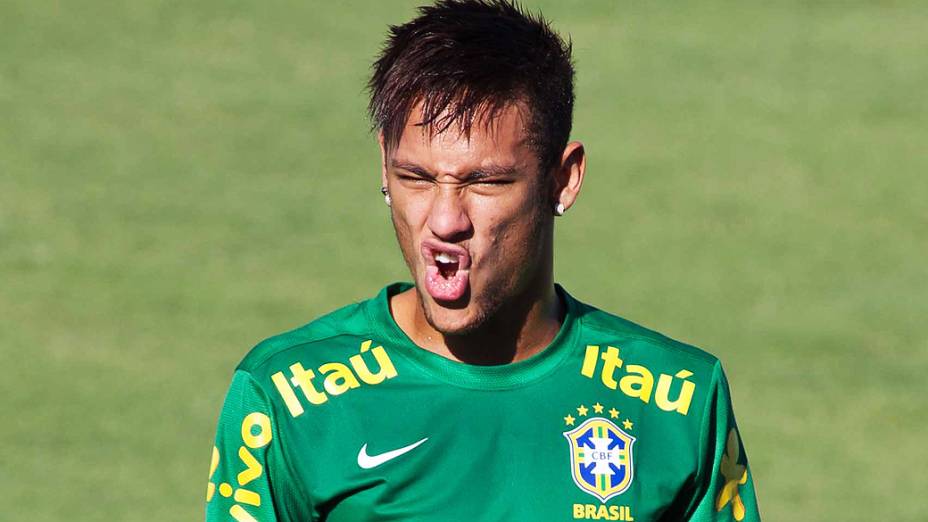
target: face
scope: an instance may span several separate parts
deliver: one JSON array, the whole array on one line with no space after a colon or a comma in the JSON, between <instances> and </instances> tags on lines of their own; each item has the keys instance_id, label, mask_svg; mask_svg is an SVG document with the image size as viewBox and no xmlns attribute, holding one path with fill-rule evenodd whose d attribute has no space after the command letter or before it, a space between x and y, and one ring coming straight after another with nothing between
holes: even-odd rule
<instances>
[{"instance_id":1,"label":"face","mask_svg":"<svg viewBox=\"0 0 928 522\"><path fill-rule=\"evenodd\" d=\"M553 206L551 182L540 170L538 159L527 138L526 119L518 106L513 105L501 112L489 126L480 121L473 126L469 139L453 125L444 132L430 136L425 128L414 124L421 120L421 112L414 110L395 149L384 153L384 181L392 200L391 213L398 241L417 288L422 310L431 327L446 335L466 334L482 326L508 303L533 296L534 287L545 284L550 276Z\"/></svg>"}]
</instances>

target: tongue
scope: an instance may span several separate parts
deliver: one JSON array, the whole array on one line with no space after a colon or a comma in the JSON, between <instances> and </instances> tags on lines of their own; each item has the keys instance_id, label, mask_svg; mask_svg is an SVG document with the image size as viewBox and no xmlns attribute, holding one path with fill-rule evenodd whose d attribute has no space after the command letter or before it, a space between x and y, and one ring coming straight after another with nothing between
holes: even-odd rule
<instances>
[{"instance_id":1,"label":"tongue","mask_svg":"<svg viewBox=\"0 0 928 522\"><path fill-rule=\"evenodd\" d=\"M448 277L444 277L437 266L428 266L425 281L425 286L427 291L432 298L438 301L455 301L463 297L468 287L469 279L469 275L468 270L463 270L459 269L448 275Z\"/></svg>"}]
</instances>

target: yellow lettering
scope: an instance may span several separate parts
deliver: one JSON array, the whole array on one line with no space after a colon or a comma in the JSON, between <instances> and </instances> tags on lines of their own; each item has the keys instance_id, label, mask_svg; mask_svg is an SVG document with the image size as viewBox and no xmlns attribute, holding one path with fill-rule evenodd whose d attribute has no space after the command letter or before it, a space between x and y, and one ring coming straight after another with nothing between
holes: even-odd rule
<instances>
[{"instance_id":1,"label":"yellow lettering","mask_svg":"<svg viewBox=\"0 0 928 522\"><path fill-rule=\"evenodd\" d=\"M599 353L599 346L593 345L588 345L585 352L583 364L581 370L581 374L589 378L593 378L597 363L597 356Z\"/></svg>"},{"instance_id":2,"label":"yellow lettering","mask_svg":"<svg viewBox=\"0 0 928 522\"><path fill-rule=\"evenodd\" d=\"M244 446L239 448L239 459L246 465L246 469L237 475L237 480L239 485L245 485L262 475L263 469L262 465L256 460Z\"/></svg>"},{"instance_id":3,"label":"yellow lettering","mask_svg":"<svg viewBox=\"0 0 928 522\"><path fill-rule=\"evenodd\" d=\"M305 370L300 363L295 363L289 367L294 376L290 379L294 386L301 388L307 400L311 403L317 405L327 402L327 396L317 390L312 382L315 375L312 370Z\"/></svg>"},{"instance_id":4,"label":"yellow lettering","mask_svg":"<svg viewBox=\"0 0 928 522\"><path fill-rule=\"evenodd\" d=\"M258 507L261 505L260 496L255 492L244 489L239 489L235 491L234 498L235 501L240 503L247 504Z\"/></svg>"},{"instance_id":5,"label":"yellow lettering","mask_svg":"<svg viewBox=\"0 0 928 522\"><path fill-rule=\"evenodd\" d=\"M638 365L628 365L625 370L629 374L622 378L619 384L622 392L631 397L637 397L645 403L649 403L653 385L653 375L646 367Z\"/></svg>"},{"instance_id":6,"label":"yellow lettering","mask_svg":"<svg viewBox=\"0 0 928 522\"><path fill-rule=\"evenodd\" d=\"M631 514L629 506L612 506L589 504L573 504L572 509L573 519L611 520L627 522L634 522L634 518Z\"/></svg>"},{"instance_id":7,"label":"yellow lettering","mask_svg":"<svg viewBox=\"0 0 928 522\"><path fill-rule=\"evenodd\" d=\"M601 378L604 385L612 389L616 389L617 385L614 375L617 368L621 368L623 364L618 348L608 346L605 353L601 355L604 365Z\"/></svg>"},{"instance_id":8,"label":"yellow lettering","mask_svg":"<svg viewBox=\"0 0 928 522\"><path fill-rule=\"evenodd\" d=\"M576 519L583 519L584 517L584 505L582 504L573 504L573 518Z\"/></svg>"},{"instance_id":9,"label":"yellow lettering","mask_svg":"<svg viewBox=\"0 0 928 522\"><path fill-rule=\"evenodd\" d=\"M317 388L314 380L318 374L311 369L305 369L299 361L288 366L292 375L289 379L280 370L270 377L293 418L304 414L304 407L294 388L299 388L307 401L313 405L320 405L327 402L330 396L338 396L352 389L358 388L363 384L375 385L397 376L397 371L385 349L381 346L372 347L373 341L367 340L361 343L359 353L349 358L348 363L332 362L321 364L317 370L322 384ZM372 371L366 358L372 358L377 365L376 371Z\"/></svg>"},{"instance_id":10,"label":"yellow lettering","mask_svg":"<svg viewBox=\"0 0 928 522\"><path fill-rule=\"evenodd\" d=\"M393 364L383 347L379 346L372 349L370 348L372 341L368 340L363 342L360 350L362 354L370 351L379 366L378 372L375 374L370 371L361 354L355 355L349 358L352 367L360 379L367 384L374 385L381 383L386 379L396 377L397 373Z\"/></svg>"},{"instance_id":11,"label":"yellow lettering","mask_svg":"<svg viewBox=\"0 0 928 522\"><path fill-rule=\"evenodd\" d=\"M259 412L255 412L246 416L242 424L242 439L247 446L254 449L266 446L272 439L270 420L268 416ZM252 433L255 427L259 428L258 434Z\"/></svg>"},{"instance_id":12,"label":"yellow lettering","mask_svg":"<svg viewBox=\"0 0 928 522\"><path fill-rule=\"evenodd\" d=\"M255 518L250 515L246 510L239 505L236 504L231 507L229 512L232 517L238 522L258 522Z\"/></svg>"},{"instance_id":13,"label":"yellow lettering","mask_svg":"<svg viewBox=\"0 0 928 522\"><path fill-rule=\"evenodd\" d=\"M283 399L292 417L297 417L304 413L304 410L289 384L286 378L282 372L276 372L271 378L276 388Z\"/></svg>"},{"instance_id":14,"label":"yellow lettering","mask_svg":"<svg viewBox=\"0 0 928 522\"><path fill-rule=\"evenodd\" d=\"M685 379L693 375L690 371L684 369L675 374L676 377L684 380L681 386L680 392L676 400L670 401L669 395L673 377L666 374L661 374L659 378L655 395L655 402L663 411L675 411L683 415L687 415L688 411L695 388L695 384Z\"/></svg>"},{"instance_id":15,"label":"yellow lettering","mask_svg":"<svg viewBox=\"0 0 928 522\"><path fill-rule=\"evenodd\" d=\"M319 371L325 375L324 386L325 390L330 394L334 396L339 395L352 388L359 388L360 384L352 372L346 365L339 363L327 363L319 366Z\"/></svg>"},{"instance_id":16,"label":"yellow lettering","mask_svg":"<svg viewBox=\"0 0 928 522\"><path fill-rule=\"evenodd\" d=\"M218 449L215 445L212 451L210 468L209 477L209 484L208 482L206 501L210 502L213 497L215 493L215 485L212 481L212 478L219 464L220 456Z\"/></svg>"}]
</instances>

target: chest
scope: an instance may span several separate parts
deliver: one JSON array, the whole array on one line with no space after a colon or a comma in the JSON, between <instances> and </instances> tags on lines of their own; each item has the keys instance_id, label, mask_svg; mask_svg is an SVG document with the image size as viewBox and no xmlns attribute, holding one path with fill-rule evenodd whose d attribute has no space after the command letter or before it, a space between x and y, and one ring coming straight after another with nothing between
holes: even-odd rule
<instances>
[{"instance_id":1,"label":"chest","mask_svg":"<svg viewBox=\"0 0 928 522\"><path fill-rule=\"evenodd\" d=\"M585 379L575 379L557 386L537 386L508 390L479 391L426 382L400 381L352 394L351 400L332 402L325 414L288 429L288 456L320 519L334 522L372 520L542 520L655 520L687 502L688 489L696 470L699 440L698 420L662 411Z\"/></svg>"}]
</instances>

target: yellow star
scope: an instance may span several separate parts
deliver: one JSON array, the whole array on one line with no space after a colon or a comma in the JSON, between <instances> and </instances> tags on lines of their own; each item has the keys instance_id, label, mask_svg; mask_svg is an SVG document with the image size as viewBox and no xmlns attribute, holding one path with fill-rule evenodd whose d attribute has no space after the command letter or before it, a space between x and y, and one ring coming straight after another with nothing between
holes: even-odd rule
<instances>
[{"instance_id":1,"label":"yellow star","mask_svg":"<svg viewBox=\"0 0 928 522\"><path fill-rule=\"evenodd\" d=\"M614 419L617 419L620 413L620 412L613 407L609 411L610 417Z\"/></svg>"},{"instance_id":2,"label":"yellow star","mask_svg":"<svg viewBox=\"0 0 928 522\"><path fill-rule=\"evenodd\" d=\"M581 405L581 406L577 408L578 414L581 416L586 416L588 412L588 408L583 405Z\"/></svg>"},{"instance_id":3,"label":"yellow star","mask_svg":"<svg viewBox=\"0 0 928 522\"><path fill-rule=\"evenodd\" d=\"M623 425L625 429L629 430L633 428L633 424L629 419L625 419L623 422Z\"/></svg>"},{"instance_id":4,"label":"yellow star","mask_svg":"<svg viewBox=\"0 0 928 522\"><path fill-rule=\"evenodd\" d=\"M602 413L604 408L599 402L598 402L594 404L593 407L595 413Z\"/></svg>"},{"instance_id":5,"label":"yellow star","mask_svg":"<svg viewBox=\"0 0 928 522\"><path fill-rule=\"evenodd\" d=\"M566 425L574 425L575 419L574 417L569 414L568 414L564 419Z\"/></svg>"},{"instance_id":6,"label":"yellow star","mask_svg":"<svg viewBox=\"0 0 928 522\"><path fill-rule=\"evenodd\" d=\"M732 515L738 522L745 518L745 508L739 493L738 486L747 483L748 473L746 467L738 463L740 456L740 446L737 433L733 427L729 432L726 447L726 453L722 456L720 471L726 480L717 498L716 510L720 512L730 501L732 508Z\"/></svg>"}]
</instances>

